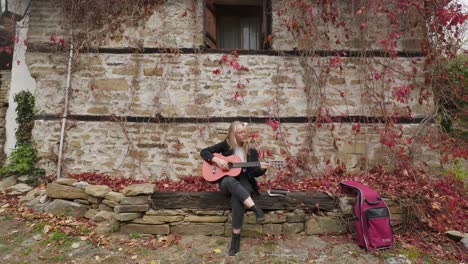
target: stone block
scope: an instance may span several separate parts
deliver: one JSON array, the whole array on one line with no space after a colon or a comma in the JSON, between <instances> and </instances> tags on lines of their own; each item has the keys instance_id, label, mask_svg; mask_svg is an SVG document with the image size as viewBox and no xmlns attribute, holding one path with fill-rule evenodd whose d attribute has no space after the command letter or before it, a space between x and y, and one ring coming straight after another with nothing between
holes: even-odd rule
<instances>
[{"instance_id":1,"label":"stone block","mask_svg":"<svg viewBox=\"0 0 468 264\"><path fill-rule=\"evenodd\" d=\"M78 199L74 199L73 202L78 203L85 205L90 205L90 202L88 200Z\"/></svg>"},{"instance_id":2,"label":"stone block","mask_svg":"<svg viewBox=\"0 0 468 264\"><path fill-rule=\"evenodd\" d=\"M124 197L120 200L120 204L125 205L135 205L148 204L150 200L150 196L148 195L142 195L138 196Z\"/></svg>"},{"instance_id":3,"label":"stone block","mask_svg":"<svg viewBox=\"0 0 468 264\"><path fill-rule=\"evenodd\" d=\"M287 221L289 223L303 223L305 220L305 214L304 210L303 210L298 209L293 212L290 212L286 213Z\"/></svg>"},{"instance_id":4,"label":"stone block","mask_svg":"<svg viewBox=\"0 0 468 264\"><path fill-rule=\"evenodd\" d=\"M221 216L226 215L224 210L196 210L192 212L197 215L212 215Z\"/></svg>"},{"instance_id":5,"label":"stone block","mask_svg":"<svg viewBox=\"0 0 468 264\"><path fill-rule=\"evenodd\" d=\"M156 210L151 209L146 212L146 215L166 216L173 216L186 215L186 213L182 210L178 209L174 210L170 210L166 209Z\"/></svg>"},{"instance_id":6,"label":"stone block","mask_svg":"<svg viewBox=\"0 0 468 264\"><path fill-rule=\"evenodd\" d=\"M128 90L129 86L128 81L127 83L126 79L120 78L116 78L118 79L99 79L91 81L89 85L90 90L104 91L125 92Z\"/></svg>"},{"instance_id":7,"label":"stone block","mask_svg":"<svg viewBox=\"0 0 468 264\"><path fill-rule=\"evenodd\" d=\"M264 224L263 227L263 231L265 234L280 235L282 234L282 225L280 224L274 224L270 223L268 224Z\"/></svg>"},{"instance_id":8,"label":"stone block","mask_svg":"<svg viewBox=\"0 0 468 264\"><path fill-rule=\"evenodd\" d=\"M105 196L104 199L113 201L118 203L122 200L121 199L125 197L125 195L121 193L112 191L108 192Z\"/></svg>"},{"instance_id":9,"label":"stone block","mask_svg":"<svg viewBox=\"0 0 468 264\"><path fill-rule=\"evenodd\" d=\"M52 184L48 184L46 188L47 196L54 198L65 199L71 199L69 200L76 199L88 199L89 195L84 192L84 190L77 188L65 185L63 185L55 183L50 183Z\"/></svg>"},{"instance_id":10,"label":"stone block","mask_svg":"<svg viewBox=\"0 0 468 264\"><path fill-rule=\"evenodd\" d=\"M148 215L144 215L143 217L143 221L150 223L173 222L179 222L184 220L184 216L162 216Z\"/></svg>"},{"instance_id":11,"label":"stone block","mask_svg":"<svg viewBox=\"0 0 468 264\"><path fill-rule=\"evenodd\" d=\"M304 223L284 223L283 226L282 232L285 234L295 234L300 233L304 231Z\"/></svg>"},{"instance_id":12,"label":"stone block","mask_svg":"<svg viewBox=\"0 0 468 264\"><path fill-rule=\"evenodd\" d=\"M111 207L115 208L118 204L117 202L109 200L103 200L102 203Z\"/></svg>"},{"instance_id":13,"label":"stone block","mask_svg":"<svg viewBox=\"0 0 468 264\"><path fill-rule=\"evenodd\" d=\"M226 222L227 218L226 216L203 216L191 215L187 215L189 216L185 216L184 221L187 222L191 222L210 223L222 223Z\"/></svg>"},{"instance_id":14,"label":"stone block","mask_svg":"<svg viewBox=\"0 0 468 264\"><path fill-rule=\"evenodd\" d=\"M99 210L107 211L111 212L115 212L114 211L115 208L113 208L107 205L103 204L96 204L97 205L98 205ZM93 205L92 208L94 208ZM95 204L91 204L94 205L95 205Z\"/></svg>"},{"instance_id":15,"label":"stone block","mask_svg":"<svg viewBox=\"0 0 468 264\"><path fill-rule=\"evenodd\" d=\"M329 83L332 85L344 85L346 83L345 78L337 77L330 77L329 79Z\"/></svg>"},{"instance_id":16,"label":"stone block","mask_svg":"<svg viewBox=\"0 0 468 264\"><path fill-rule=\"evenodd\" d=\"M115 219L119 221L129 221L137 219L141 217L142 215L142 213L120 213L115 215Z\"/></svg>"},{"instance_id":17,"label":"stone block","mask_svg":"<svg viewBox=\"0 0 468 264\"><path fill-rule=\"evenodd\" d=\"M114 212L118 213L131 212L146 212L149 208L149 204L145 204L143 205L118 205L114 208Z\"/></svg>"},{"instance_id":18,"label":"stone block","mask_svg":"<svg viewBox=\"0 0 468 264\"><path fill-rule=\"evenodd\" d=\"M350 197L340 197L339 200L339 207L342 213L346 215L351 215L352 213L352 204L354 203L355 199Z\"/></svg>"},{"instance_id":19,"label":"stone block","mask_svg":"<svg viewBox=\"0 0 468 264\"><path fill-rule=\"evenodd\" d=\"M142 224L128 223L130 224L123 225L121 226L120 231L127 234L134 233L149 234L162 235L166 235L170 233L170 229L169 225L165 224L161 225L150 225Z\"/></svg>"},{"instance_id":20,"label":"stone block","mask_svg":"<svg viewBox=\"0 0 468 264\"><path fill-rule=\"evenodd\" d=\"M85 213L84 217L88 219L90 219L94 217L99 211L100 210L94 209L87 209L89 210Z\"/></svg>"},{"instance_id":21,"label":"stone block","mask_svg":"<svg viewBox=\"0 0 468 264\"><path fill-rule=\"evenodd\" d=\"M367 143L363 142L359 142L351 141L353 142L348 142L344 143L343 148L342 150L344 154L363 154L363 155L367 153L369 145Z\"/></svg>"},{"instance_id":22,"label":"stone block","mask_svg":"<svg viewBox=\"0 0 468 264\"><path fill-rule=\"evenodd\" d=\"M92 217L93 222L94 221L97 222L108 221L114 219L115 219L115 213L113 212L105 211L101 211Z\"/></svg>"},{"instance_id":23,"label":"stone block","mask_svg":"<svg viewBox=\"0 0 468 264\"><path fill-rule=\"evenodd\" d=\"M89 194L95 197L99 197L102 198L108 193L111 191L111 188L105 185L89 185L85 187L85 193Z\"/></svg>"},{"instance_id":24,"label":"stone block","mask_svg":"<svg viewBox=\"0 0 468 264\"><path fill-rule=\"evenodd\" d=\"M56 180L55 183L64 185L73 186L73 183L77 182L77 180L73 178L60 178Z\"/></svg>"},{"instance_id":25,"label":"stone block","mask_svg":"<svg viewBox=\"0 0 468 264\"><path fill-rule=\"evenodd\" d=\"M255 237L262 236L263 234L263 225L244 224L242 227L242 236L249 237ZM226 224L225 231L225 236L231 236L232 234L232 226L228 224Z\"/></svg>"},{"instance_id":26,"label":"stone block","mask_svg":"<svg viewBox=\"0 0 468 264\"><path fill-rule=\"evenodd\" d=\"M125 188L121 191L124 195L129 196L136 196L144 194L153 194L156 190L156 186L155 184L145 183L143 184L136 184L130 185Z\"/></svg>"},{"instance_id":27,"label":"stone block","mask_svg":"<svg viewBox=\"0 0 468 264\"><path fill-rule=\"evenodd\" d=\"M345 222L339 218L337 218L326 216L311 216L306 220L305 227L305 232L309 235L328 234L332 233L337 234L347 233L347 226Z\"/></svg>"},{"instance_id":28,"label":"stone block","mask_svg":"<svg viewBox=\"0 0 468 264\"><path fill-rule=\"evenodd\" d=\"M136 76L138 73L138 69L135 64L135 66L130 66L122 68L116 68L112 70L113 75L114 74L121 75L125 75Z\"/></svg>"},{"instance_id":29,"label":"stone block","mask_svg":"<svg viewBox=\"0 0 468 264\"><path fill-rule=\"evenodd\" d=\"M0 183L0 192L4 192L9 188L17 183L17 177L15 176L11 176L1 180Z\"/></svg>"},{"instance_id":30,"label":"stone block","mask_svg":"<svg viewBox=\"0 0 468 264\"><path fill-rule=\"evenodd\" d=\"M183 235L223 235L225 230L224 229L224 224L218 223L185 223L177 225L171 225L170 227L171 229L171 233Z\"/></svg>"},{"instance_id":31,"label":"stone block","mask_svg":"<svg viewBox=\"0 0 468 264\"><path fill-rule=\"evenodd\" d=\"M88 196L88 201L91 203L101 203L103 199L101 198L96 197L92 196Z\"/></svg>"},{"instance_id":32,"label":"stone block","mask_svg":"<svg viewBox=\"0 0 468 264\"><path fill-rule=\"evenodd\" d=\"M71 216L77 218L85 217L84 216L90 207L84 205L75 203L70 201L59 199L55 199L55 200L48 204L43 208L46 213L50 213L54 215L60 215Z\"/></svg>"},{"instance_id":33,"label":"stone block","mask_svg":"<svg viewBox=\"0 0 468 264\"><path fill-rule=\"evenodd\" d=\"M144 75L147 76L162 76L164 72L164 69L160 67L156 68L146 68L142 71L144 71Z\"/></svg>"},{"instance_id":34,"label":"stone block","mask_svg":"<svg viewBox=\"0 0 468 264\"><path fill-rule=\"evenodd\" d=\"M265 223L274 223L272 224L281 223L285 223L287 220L287 215L282 211L275 211L277 212L272 212L266 213L266 216Z\"/></svg>"}]
</instances>

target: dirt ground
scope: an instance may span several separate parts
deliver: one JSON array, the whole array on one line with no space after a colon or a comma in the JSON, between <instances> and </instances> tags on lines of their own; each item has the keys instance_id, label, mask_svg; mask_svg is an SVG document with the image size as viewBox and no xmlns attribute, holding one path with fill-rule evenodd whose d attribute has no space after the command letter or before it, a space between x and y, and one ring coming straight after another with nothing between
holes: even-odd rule
<instances>
[{"instance_id":1,"label":"dirt ground","mask_svg":"<svg viewBox=\"0 0 468 264\"><path fill-rule=\"evenodd\" d=\"M396 248L392 250L370 253L359 248L349 236L305 236L299 235L276 238L267 237L259 238L242 238L241 245L241 252L233 257L227 255L230 238L217 236L194 236L168 237L146 236L139 234L123 234L116 232L107 237L102 245L97 245L82 236L71 236L59 231L44 233L47 223L38 221L34 222L27 222L10 212L0 212L0 263L90 263L146 263L150 264L181 263L345 263L411 263L407 257L397 257L402 251ZM162 247L160 243L156 249L146 247L148 241L161 242L166 242ZM442 263L430 261L424 263Z\"/></svg>"}]
</instances>

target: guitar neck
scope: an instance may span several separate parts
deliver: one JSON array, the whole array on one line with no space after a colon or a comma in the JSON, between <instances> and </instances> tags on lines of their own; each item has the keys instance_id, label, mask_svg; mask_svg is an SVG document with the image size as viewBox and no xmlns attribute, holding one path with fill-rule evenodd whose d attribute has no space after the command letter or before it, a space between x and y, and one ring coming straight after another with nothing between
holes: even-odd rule
<instances>
[{"instance_id":1,"label":"guitar neck","mask_svg":"<svg viewBox=\"0 0 468 264\"><path fill-rule=\"evenodd\" d=\"M260 162L240 162L238 163L234 163L232 164L232 168L236 168L251 167L255 167L260 166Z\"/></svg>"}]
</instances>

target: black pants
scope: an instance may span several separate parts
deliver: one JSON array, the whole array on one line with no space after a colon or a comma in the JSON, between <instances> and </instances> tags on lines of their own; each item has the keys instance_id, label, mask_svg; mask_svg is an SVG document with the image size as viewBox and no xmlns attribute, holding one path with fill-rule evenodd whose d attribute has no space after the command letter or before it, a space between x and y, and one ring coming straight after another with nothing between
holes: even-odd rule
<instances>
[{"instance_id":1,"label":"black pants","mask_svg":"<svg viewBox=\"0 0 468 264\"><path fill-rule=\"evenodd\" d=\"M240 229L243 223L244 215L245 210L243 202L248 198L253 191L252 187L248 180L247 176L243 174L235 178L230 176L224 177L220 183L220 188L221 192L227 195L231 195L232 220L232 229Z\"/></svg>"}]
</instances>

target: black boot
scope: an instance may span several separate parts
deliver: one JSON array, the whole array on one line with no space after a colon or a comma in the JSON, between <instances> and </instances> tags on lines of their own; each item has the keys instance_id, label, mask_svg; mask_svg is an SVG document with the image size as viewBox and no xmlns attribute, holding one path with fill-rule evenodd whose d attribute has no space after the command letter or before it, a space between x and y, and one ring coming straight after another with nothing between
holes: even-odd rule
<instances>
[{"instance_id":1,"label":"black boot","mask_svg":"<svg viewBox=\"0 0 468 264\"><path fill-rule=\"evenodd\" d=\"M264 223L265 219L265 215L263 211L261 210L263 209L261 209L255 205L251 207L251 210L255 213L256 219L256 223Z\"/></svg>"},{"instance_id":2,"label":"black boot","mask_svg":"<svg viewBox=\"0 0 468 264\"><path fill-rule=\"evenodd\" d=\"M239 252L240 248L240 234L234 234L233 232L231 242L228 255L232 256L236 255Z\"/></svg>"}]
</instances>

